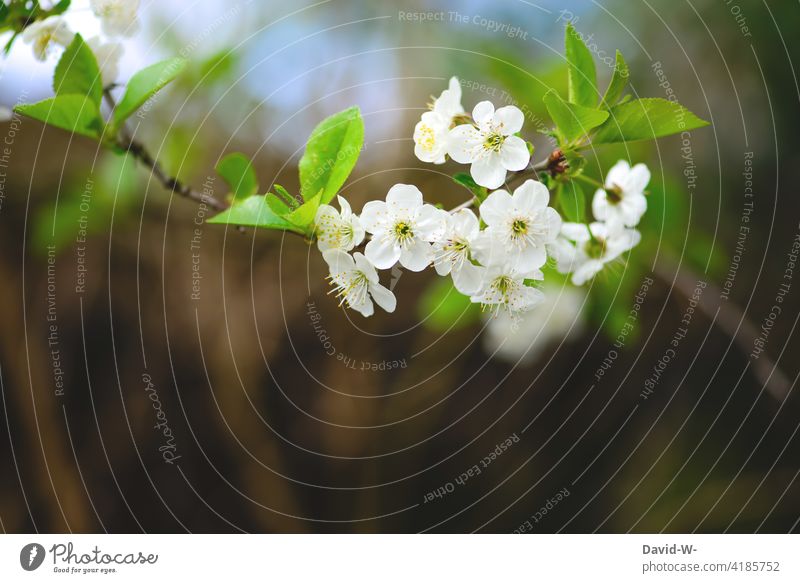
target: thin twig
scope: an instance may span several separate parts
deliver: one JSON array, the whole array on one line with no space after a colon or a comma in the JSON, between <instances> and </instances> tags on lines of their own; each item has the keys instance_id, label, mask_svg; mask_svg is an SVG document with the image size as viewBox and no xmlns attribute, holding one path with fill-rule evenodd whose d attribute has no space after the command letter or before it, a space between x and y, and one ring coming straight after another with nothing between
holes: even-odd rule
<instances>
[{"instance_id":1,"label":"thin twig","mask_svg":"<svg viewBox=\"0 0 800 583\"><path fill-rule=\"evenodd\" d=\"M218 211L226 210L229 206L226 202L220 200L209 194L197 191L176 177L170 176L166 173L160 163L149 152L143 144L133 138L127 128L123 125L119 130L120 146L128 152L143 165L149 169L153 177L161 183L166 189L186 198L205 204ZM112 111L116 106L116 102L110 90L106 89L103 94Z\"/></svg>"}]
</instances>

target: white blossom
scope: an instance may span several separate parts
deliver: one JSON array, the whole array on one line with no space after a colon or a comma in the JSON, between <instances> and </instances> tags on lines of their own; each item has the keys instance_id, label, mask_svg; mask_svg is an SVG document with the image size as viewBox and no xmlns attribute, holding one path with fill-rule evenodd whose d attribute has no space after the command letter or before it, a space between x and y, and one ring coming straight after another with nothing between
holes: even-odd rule
<instances>
[{"instance_id":1,"label":"white blossom","mask_svg":"<svg viewBox=\"0 0 800 583\"><path fill-rule=\"evenodd\" d=\"M32 44L35 57L41 61L45 61L48 55L51 51L54 45L60 45L65 48L72 42L74 35L64 19L59 16L49 16L43 20L37 21L26 27L22 33L22 39L25 43Z\"/></svg>"},{"instance_id":2,"label":"white blossom","mask_svg":"<svg viewBox=\"0 0 800 583\"><path fill-rule=\"evenodd\" d=\"M639 163L632 167L625 160L621 160L607 172L605 183L605 189L598 189L595 193L592 203L593 214L598 221L606 222L612 231L617 231L626 227L633 227L637 225L647 208L647 203L644 190L649 182L651 175L649 170L645 164Z\"/></svg>"},{"instance_id":3,"label":"white blossom","mask_svg":"<svg viewBox=\"0 0 800 583\"><path fill-rule=\"evenodd\" d=\"M353 213L349 204L343 197L338 196L341 212L329 205L322 205L318 208L315 219L315 232L320 251L335 249L349 251L362 242L365 235L365 231L357 215Z\"/></svg>"},{"instance_id":4,"label":"white blossom","mask_svg":"<svg viewBox=\"0 0 800 583\"><path fill-rule=\"evenodd\" d=\"M514 106L506 106L496 110L490 101L484 101L476 104L472 115L475 125L465 124L457 126L451 130L449 135L448 154L458 163L471 164L470 172L473 179L480 185L492 189L500 187L505 180L506 171L518 171L524 169L530 161L530 155L524 140L514 134L521 130L524 120L524 116L520 109Z\"/></svg>"},{"instance_id":5,"label":"white blossom","mask_svg":"<svg viewBox=\"0 0 800 583\"><path fill-rule=\"evenodd\" d=\"M533 361L548 346L579 334L583 330L584 324L582 312L586 299L585 289L567 285L544 284L542 288L543 300L528 311L521 314L515 319L504 311L488 319L483 338L484 347L491 354L512 363L525 363Z\"/></svg>"},{"instance_id":6,"label":"white blossom","mask_svg":"<svg viewBox=\"0 0 800 583\"><path fill-rule=\"evenodd\" d=\"M480 283L481 272L480 267L472 263L472 245L480 233L480 226L479 221L475 214L469 209L462 209L446 217L444 234L433 244L434 254L434 266L438 274L444 276L451 274L456 290L468 296L478 290Z\"/></svg>"},{"instance_id":7,"label":"white blossom","mask_svg":"<svg viewBox=\"0 0 800 583\"><path fill-rule=\"evenodd\" d=\"M101 21L101 26L103 33L111 37L122 36L131 37L138 31L139 25L137 14L140 2L139 0L90 0L90 5L93 12Z\"/></svg>"},{"instance_id":8,"label":"white blossom","mask_svg":"<svg viewBox=\"0 0 800 583\"><path fill-rule=\"evenodd\" d=\"M5 106L0 105L0 122L5 122L10 121L13 117L13 110Z\"/></svg>"},{"instance_id":9,"label":"white blossom","mask_svg":"<svg viewBox=\"0 0 800 583\"><path fill-rule=\"evenodd\" d=\"M548 206L550 196L547 187L541 183L533 180L528 180L511 194L504 190L497 190L490 194L480 206L481 217L487 226L481 237L476 243L477 256L480 261L487 265L499 260L511 263L524 271L534 270L543 266L547 259L546 245L554 241L560 231L562 219L556 210Z\"/></svg>"},{"instance_id":10,"label":"white blossom","mask_svg":"<svg viewBox=\"0 0 800 583\"><path fill-rule=\"evenodd\" d=\"M396 307L396 299L393 293L379 283L379 279L375 268L363 254L357 252L352 255L338 249L333 249L323 252L323 257L330 269L330 279L341 305L345 302L351 308L368 317L374 313L373 301L386 311L392 313Z\"/></svg>"},{"instance_id":11,"label":"white blossom","mask_svg":"<svg viewBox=\"0 0 800 583\"><path fill-rule=\"evenodd\" d=\"M365 205L360 217L361 222L367 232L374 235L365 248L366 257L379 269L389 269L399 261L402 266L412 271L422 271L433 261L433 250L430 243L440 238L445 229L446 212L424 203L422 194L414 185L396 184L389 191L385 201L370 201Z\"/></svg>"},{"instance_id":12,"label":"white blossom","mask_svg":"<svg viewBox=\"0 0 800 583\"><path fill-rule=\"evenodd\" d=\"M456 77L452 77L449 82L449 86L433 103L430 111L424 113L414 129L415 154L421 161L438 164L444 163L448 145L449 132L455 117L463 114L464 110L461 104L461 97L462 93L460 83Z\"/></svg>"},{"instance_id":13,"label":"white blossom","mask_svg":"<svg viewBox=\"0 0 800 583\"><path fill-rule=\"evenodd\" d=\"M119 74L119 62L124 51L122 44L115 42L111 42L103 43L99 37L93 37L86 42L94 53L99 66L104 87L110 85L116 81Z\"/></svg>"},{"instance_id":14,"label":"white blossom","mask_svg":"<svg viewBox=\"0 0 800 583\"><path fill-rule=\"evenodd\" d=\"M542 271L536 270L525 272L510 264L499 264L481 268L481 277L479 287L471 297L472 302L482 304L482 309L497 315L503 308L513 320L518 320L520 314L529 310L538 303L542 301L543 295L540 290L525 284L525 279L543 279Z\"/></svg>"},{"instance_id":15,"label":"white blossom","mask_svg":"<svg viewBox=\"0 0 800 583\"><path fill-rule=\"evenodd\" d=\"M641 234L635 229L624 228L616 231L610 229L606 223L595 222L588 225L577 223L563 223L560 237L549 246L550 252L557 263L557 268L560 273L572 273L572 282L579 286L593 278L607 264L637 245L641 239Z\"/></svg>"}]
</instances>

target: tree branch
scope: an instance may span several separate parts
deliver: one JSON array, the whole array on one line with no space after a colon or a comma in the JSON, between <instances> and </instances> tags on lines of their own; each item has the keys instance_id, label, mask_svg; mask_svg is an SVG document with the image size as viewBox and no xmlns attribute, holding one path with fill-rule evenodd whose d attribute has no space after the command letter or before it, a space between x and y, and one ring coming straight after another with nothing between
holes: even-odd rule
<instances>
[{"instance_id":1,"label":"tree branch","mask_svg":"<svg viewBox=\"0 0 800 583\"><path fill-rule=\"evenodd\" d=\"M177 178L168 175L157 160L152 156L143 144L133 138L127 128L123 125L119 132L120 141L119 146L128 152L145 167L149 169L153 177L167 189L179 195L194 201L205 204L218 211L225 210L230 206L225 202L209 194L197 191ZM112 111L116 106L116 102L108 87L104 92L104 97Z\"/></svg>"}]
</instances>

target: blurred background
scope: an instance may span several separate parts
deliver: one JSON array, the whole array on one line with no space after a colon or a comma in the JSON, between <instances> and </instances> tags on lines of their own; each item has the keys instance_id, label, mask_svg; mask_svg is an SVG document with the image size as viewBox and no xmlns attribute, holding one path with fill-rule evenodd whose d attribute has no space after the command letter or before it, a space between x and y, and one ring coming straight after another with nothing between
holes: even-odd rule
<instances>
[{"instance_id":1,"label":"blurred background","mask_svg":"<svg viewBox=\"0 0 800 583\"><path fill-rule=\"evenodd\" d=\"M522 107L538 161L553 148L537 129L547 117L540 98L551 87L566 91L563 28L571 20L595 53L601 86L610 79L609 55L619 48L631 66L630 91L638 97L675 97L713 126L653 143L606 147L591 153L587 173L598 178L620 158L647 163L653 172L641 246L580 291L551 276L547 300L514 335L504 321L490 321L432 273L385 273L398 299L398 311L366 319L340 309L328 292L325 262L298 237L203 224L207 211L168 192L132 160L26 118L0 123L0 136L9 147L0 195L0 410L0 524L6 532L472 532L784 532L797 530L800 514L797 327L800 292L791 252L800 228L797 42L800 8L792 2L510 0L280 3L142 0L140 35L126 42L121 78L163 57L185 55L191 66L132 127L172 175L224 197L225 188L212 169L222 156L238 150L254 158L263 193L277 183L298 192L296 166L310 130L324 117L352 105L360 105L366 125L365 150L344 191L356 211L397 182L414 183L431 199L452 207L470 195L449 177L463 167L424 165L413 156L412 129L427 103L457 74L467 110L483 99ZM34 62L29 45L18 43L0 65L0 105L48 98L56 55L45 63ZM69 17L73 28L89 38L98 27L85 2L76 1Z\"/></svg>"}]
</instances>

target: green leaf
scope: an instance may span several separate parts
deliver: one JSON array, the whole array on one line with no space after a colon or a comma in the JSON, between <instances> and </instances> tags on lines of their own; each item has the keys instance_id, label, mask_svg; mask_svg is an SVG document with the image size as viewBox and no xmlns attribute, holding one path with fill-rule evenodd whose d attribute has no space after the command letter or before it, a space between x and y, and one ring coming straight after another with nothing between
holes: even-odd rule
<instances>
[{"instance_id":1,"label":"green leaf","mask_svg":"<svg viewBox=\"0 0 800 583\"><path fill-rule=\"evenodd\" d=\"M469 189L478 200L482 202L488 197L488 188L478 185L471 176L470 174L464 173L457 173L452 177L455 182Z\"/></svg>"},{"instance_id":2,"label":"green leaf","mask_svg":"<svg viewBox=\"0 0 800 583\"><path fill-rule=\"evenodd\" d=\"M308 141L305 152L299 163L299 170L302 195L305 201L314 196L322 190L321 204L327 204L332 200L346 180L358 159L363 142L364 132L363 120L357 107L353 107L328 117L315 127Z\"/></svg>"},{"instance_id":3,"label":"green leaf","mask_svg":"<svg viewBox=\"0 0 800 583\"><path fill-rule=\"evenodd\" d=\"M112 136L120 128L124 121L143 105L156 93L182 72L188 62L183 58L171 58L144 68L132 76L127 85L126 91L114 110L112 117Z\"/></svg>"},{"instance_id":4,"label":"green leaf","mask_svg":"<svg viewBox=\"0 0 800 583\"><path fill-rule=\"evenodd\" d=\"M91 99L82 95L72 94L68 95L61 95L32 104L19 105L14 109L22 114L67 131L93 138L98 138L102 132L103 124L97 104Z\"/></svg>"},{"instance_id":5,"label":"green leaf","mask_svg":"<svg viewBox=\"0 0 800 583\"><path fill-rule=\"evenodd\" d=\"M619 100L623 92L627 85L630 74L629 69L620 51L616 51L616 61L612 78L607 88L602 100L602 107L609 108L615 105Z\"/></svg>"},{"instance_id":6,"label":"green leaf","mask_svg":"<svg viewBox=\"0 0 800 583\"><path fill-rule=\"evenodd\" d=\"M304 232L309 235L313 232L316 214L321 202L322 190L319 193L295 209L285 216L286 219Z\"/></svg>"},{"instance_id":7,"label":"green leaf","mask_svg":"<svg viewBox=\"0 0 800 583\"><path fill-rule=\"evenodd\" d=\"M555 90L551 90L544 97L544 103L550 115L555 122L564 141L570 143L602 124L609 118L609 112L565 102Z\"/></svg>"},{"instance_id":8,"label":"green leaf","mask_svg":"<svg viewBox=\"0 0 800 583\"><path fill-rule=\"evenodd\" d=\"M0 3L0 25L2 25L8 15L9 11L8 7L5 3L1 2Z\"/></svg>"},{"instance_id":9,"label":"green leaf","mask_svg":"<svg viewBox=\"0 0 800 583\"><path fill-rule=\"evenodd\" d=\"M419 318L423 321L426 327L437 332L447 332L472 325L480 320L480 308L478 304L471 302L469 297L462 294L456 290L450 277L438 278L425 290L420 298L418 305Z\"/></svg>"},{"instance_id":10,"label":"green leaf","mask_svg":"<svg viewBox=\"0 0 800 583\"><path fill-rule=\"evenodd\" d=\"M8 55L14 43L17 38L21 33L18 31L14 31L13 33L4 47L3 50L4 55Z\"/></svg>"},{"instance_id":11,"label":"green leaf","mask_svg":"<svg viewBox=\"0 0 800 583\"><path fill-rule=\"evenodd\" d=\"M55 15L64 13L71 5L71 0L61 0L47 11L48 15Z\"/></svg>"},{"instance_id":12,"label":"green leaf","mask_svg":"<svg viewBox=\"0 0 800 583\"><path fill-rule=\"evenodd\" d=\"M585 222L586 199L584 189L575 181L573 180L566 183L560 184L557 196L564 219L569 222L576 222L581 223Z\"/></svg>"},{"instance_id":13,"label":"green leaf","mask_svg":"<svg viewBox=\"0 0 800 583\"><path fill-rule=\"evenodd\" d=\"M565 42L566 56L569 67L568 81L569 80L568 90L569 102L586 107L593 107L597 104L598 96L595 65L591 53L579 34L569 22L565 30Z\"/></svg>"},{"instance_id":14,"label":"green leaf","mask_svg":"<svg viewBox=\"0 0 800 583\"><path fill-rule=\"evenodd\" d=\"M593 143L611 143L653 139L695 129L709 125L709 123L701 119L680 104L660 98L644 98L617 105L610 109L610 117L597 131L593 138Z\"/></svg>"},{"instance_id":15,"label":"green leaf","mask_svg":"<svg viewBox=\"0 0 800 583\"><path fill-rule=\"evenodd\" d=\"M298 204L299 204L296 198L289 193L284 187L278 184L274 184L274 189L279 198L286 204L288 209L297 208Z\"/></svg>"},{"instance_id":16,"label":"green leaf","mask_svg":"<svg viewBox=\"0 0 800 583\"><path fill-rule=\"evenodd\" d=\"M57 95L78 94L90 97L99 107L102 100L103 89L101 75L95 55L79 34L76 34L70 45L66 48L55 69L53 84L54 91Z\"/></svg>"},{"instance_id":17,"label":"green leaf","mask_svg":"<svg viewBox=\"0 0 800 583\"><path fill-rule=\"evenodd\" d=\"M258 184L256 174L250 161L246 156L240 153L233 153L224 157L216 166L216 171L227 183L234 198L243 199L257 193L258 189Z\"/></svg>"},{"instance_id":18,"label":"green leaf","mask_svg":"<svg viewBox=\"0 0 800 583\"><path fill-rule=\"evenodd\" d=\"M286 230L304 234L304 231L298 228L273 210L273 204L277 200L274 196L270 201L263 195L255 195L233 203L231 207L209 219L207 223L218 224L230 224L280 230Z\"/></svg>"}]
</instances>

